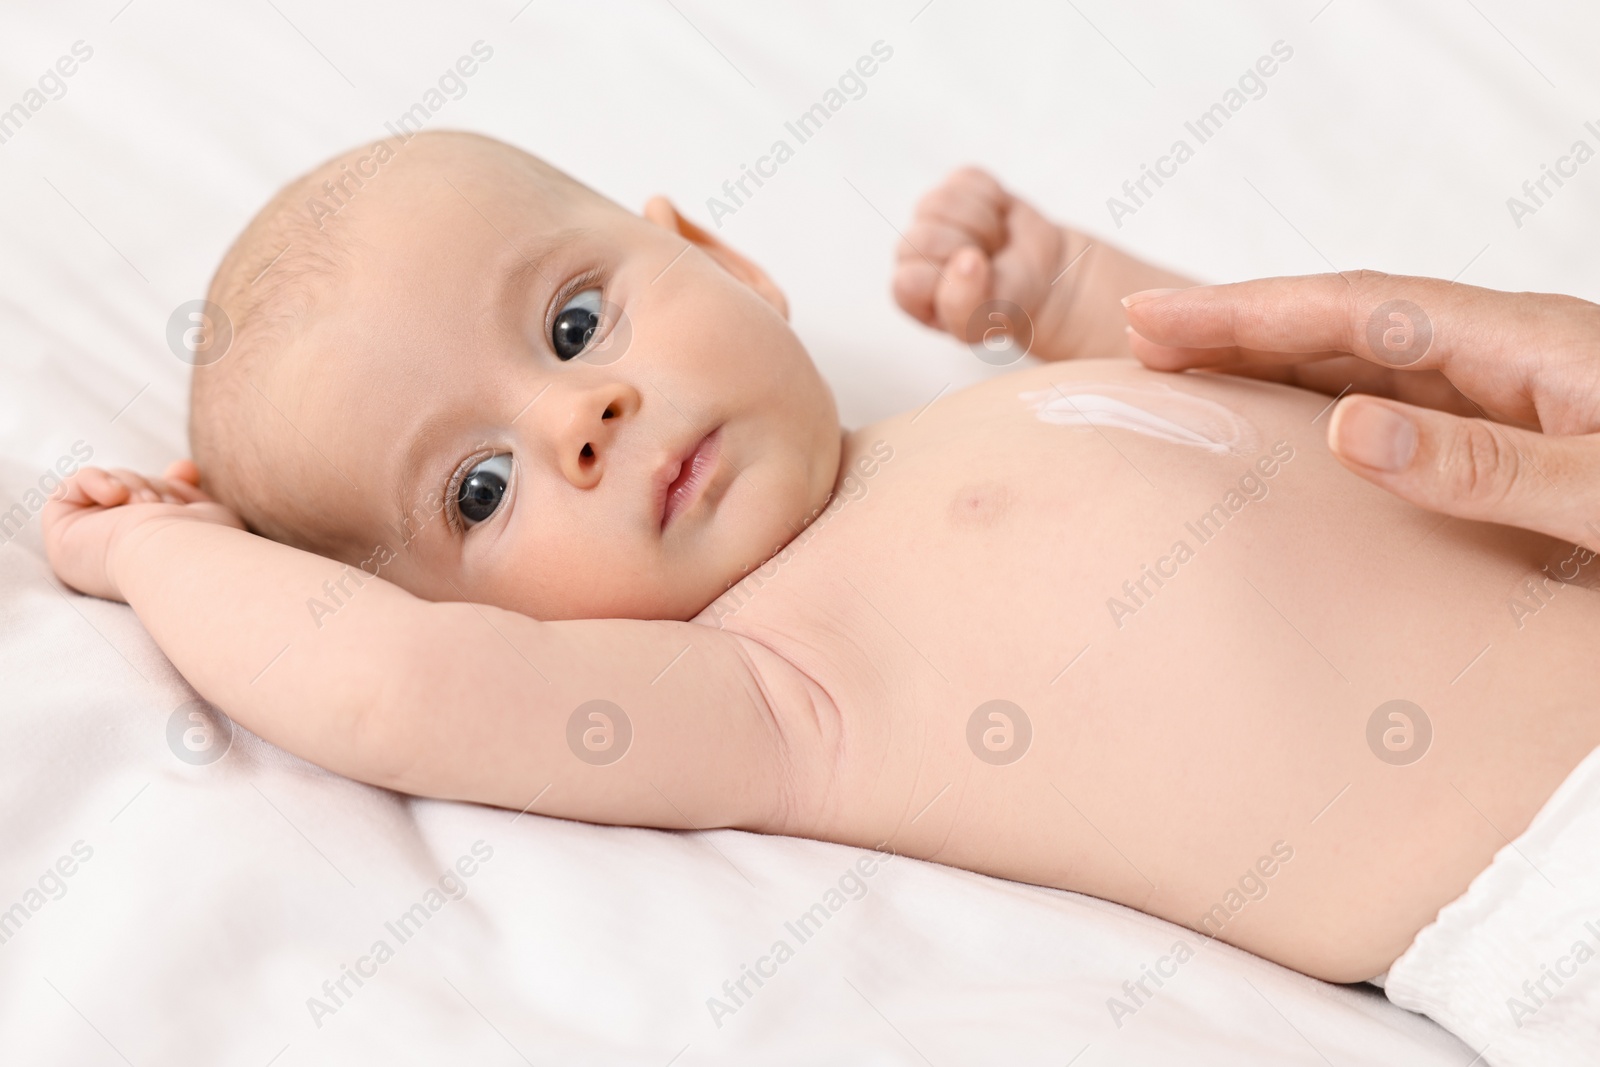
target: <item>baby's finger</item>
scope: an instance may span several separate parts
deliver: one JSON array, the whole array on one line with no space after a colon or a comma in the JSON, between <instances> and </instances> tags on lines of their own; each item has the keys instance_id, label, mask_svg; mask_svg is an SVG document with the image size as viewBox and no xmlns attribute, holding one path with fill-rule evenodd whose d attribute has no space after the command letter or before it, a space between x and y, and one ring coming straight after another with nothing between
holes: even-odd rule
<instances>
[{"instance_id":1,"label":"baby's finger","mask_svg":"<svg viewBox=\"0 0 1600 1067\"><path fill-rule=\"evenodd\" d=\"M966 165L957 168L948 175L944 184L964 191L970 195L977 196L1003 206L1011 200L1011 195L994 176L982 168L971 165Z\"/></svg>"},{"instance_id":2,"label":"baby's finger","mask_svg":"<svg viewBox=\"0 0 1600 1067\"><path fill-rule=\"evenodd\" d=\"M209 497L193 486L183 482L163 479L150 479L149 488L158 495L160 502L174 504L185 504L209 501Z\"/></svg>"},{"instance_id":3,"label":"baby's finger","mask_svg":"<svg viewBox=\"0 0 1600 1067\"><path fill-rule=\"evenodd\" d=\"M61 504L77 507L89 506L97 503L87 492L77 477L65 481L57 492L53 494L47 500L52 504Z\"/></svg>"},{"instance_id":4,"label":"baby's finger","mask_svg":"<svg viewBox=\"0 0 1600 1067\"><path fill-rule=\"evenodd\" d=\"M927 259L941 266L954 252L977 243L969 231L938 220L919 219L908 228L897 248L897 259Z\"/></svg>"},{"instance_id":5,"label":"baby's finger","mask_svg":"<svg viewBox=\"0 0 1600 1067\"><path fill-rule=\"evenodd\" d=\"M85 467L78 472L72 483L82 488L89 501L99 506L108 507L121 505L129 500L130 490L126 485L112 476L108 471L97 467Z\"/></svg>"},{"instance_id":6,"label":"baby's finger","mask_svg":"<svg viewBox=\"0 0 1600 1067\"><path fill-rule=\"evenodd\" d=\"M1005 244L1007 233L1004 216L1010 198L994 179L981 171L965 168L951 175L945 183L925 194L918 203L915 214L918 219L938 222L959 229L988 253L992 254Z\"/></svg>"},{"instance_id":7,"label":"baby's finger","mask_svg":"<svg viewBox=\"0 0 1600 1067\"><path fill-rule=\"evenodd\" d=\"M985 323L972 321L980 306L988 297L992 271L988 258L975 247L970 246L955 252L945 264L934 296L940 326L959 339L970 343L983 337Z\"/></svg>"},{"instance_id":8,"label":"baby's finger","mask_svg":"<svg viewBox=\"0 0 1600 1067\"><path fill-rule=\"evenodd\" d=\"M136 471L124 468L115 468L110 472L114 478L127 486L130 494L129 503L140 503L159 502L161 498L160 492L153 486L151 480Z\"/></svg>"},{"instance_id":9,"label":"baby's finger","mask_svg":"<svg viewBox=\"0 0 1600 1067\"><path fill-rule=\"evenodd\" d=\"M198 467L192 460L186 458L177 460L170 464L163 473L163 478L170 482L175 481L183 482L193 487L199 487L201 476Z\"/></svg>"},{"instance_id":10,"label":"baby's finger","mask_svg":"<svg viewBox=\"0 0 1600 1067\"><path fill-rule=\"evenodd\" d=\"M894 298L901 308L914 318L925 325L936 326L934 298L939 279L938 269L931 263L917 256L898 263L893 275L892 288Z\"/></svg>"},{"instance_id":11,"label":"baby's finger","mask_svg":"<svg viewBox=\"0 0 1600 1067\"><path fill-rule=\"evenodd\" d=\"M168 484L165 480L156 478L147 478L145 485L135 492L136 498L141 502L164 503L182 503L171 491Z\"/></svg>"},{"instance_id":12,"label":"baby's finger","mask_svg":"<svg viewBox=\"0 0 1600 1067\"><path fill-rule=\"evenodd\" d=\"M995 258L993 290L1028 308L1042 307L1052 286L1058 283L1065 289L1071 289L1082 278L1088 264L1093 258L1093 244L1080 237L1075 242L1082 248L1071 248L1060 229L1024 202L1014 201L1008 219L1009 242L1004 252Z\"/></svg>"},{"instance_id":13,"label":"baby's finger","mask_svg":"<svg viewBox=\"0 0 1600 1067\"><path fill-rule=\"evenodd\" d=\"M182 479L164 478L162 482L162 490L164 495L170 498L172 502L185 503L209 502L212 498L196 486Z\"/></svg>"}]
</instances>

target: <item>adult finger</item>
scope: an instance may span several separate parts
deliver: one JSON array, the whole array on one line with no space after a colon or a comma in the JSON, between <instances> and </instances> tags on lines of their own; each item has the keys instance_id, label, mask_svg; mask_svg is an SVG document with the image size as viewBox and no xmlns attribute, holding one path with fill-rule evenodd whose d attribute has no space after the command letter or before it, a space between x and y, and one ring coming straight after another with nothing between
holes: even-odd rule
<instances>
[{"instance_id":1,"label":"adult finger","mask_svg":"<svg viewBox=\"0 0 1600 1067\"><path fill-rule=\"evenodd\" d=\"M1494 416L1529 425L1539 425L1534 399L1548 359L1574 360L1593 350L1600 333L1600 307L1574 298L1547 294L1507 293L1433 279L1350 272L1132 294L1125 302L1130 323L1141 337L1159 347L1141 350L1164 369L1321 357L1330 351L1353 354L1385 368L1438 370Z\"/></svg>"},{"instance_id":2,"label":"adult finger","mask_svg":"<svg viewBox=\"0 0 1600 1067\"><path fill-rule=\"evenodd\" d=\"M1519 305L1514 295L1426 278L1392 276L1366 271L1260 279L1237 283L1135 293L1123 299L1131 326L1142 336L1160 346L1202 353L1225 349L1262 354L1298 354L1334 351L1359 355L1389 366L1412 365L1423 360L1432 368L1443 360L1449 333L1483 341L1481 323L1492 316L1514 315ZM1369 326L1377 326L1377 337L1369 338Z\"/></svg>"},{"instance_id":3,"label":"adult finger","mask_svg":"<svg viewBox=\"0 0 1600 1067\"><path fill-rule=\"evenodd\" d=\"M1296 350L1277 351L1252 349L1236 345L1223 345L1211 348L1161 344L1151 340L1131 325L1127 328L1129 348L1139 360L1151 369L1172 371L1246 365L1263 366L1287 366L1346 356L1346 352L1331 350L1310 351Z\"/></svg>"},{"instance_id":4,"label":"adult finger","mask_svg":"<svg viewBox=\"0 0 1600 1067\"><path fill-rule=\"evenodd\" d=\"M1336 399L1349 393L1379 396L1467 417L1479 416L1483 411L1459 391L1450 381L1437 371L1402 373L1379 367L1354 356L1335 354L1321 361L1286 365L1263 365L1241 364L1207 368L1202 372L1253 378L1287 384L1319 392Z\"/></svg>"},{"instance_id":5,"label":"adult finger","mask_svg":"<svg viewBox=\"0 0 1600 1067\"><path fill-rule=\"evenodd\" d=\"M1335 407L1328 431L1329 447L1348 468L1398 496L1427 509L1462 518L1495 522L1538 531L1600 551L1600 434L1561 437L1502 425L1485 419L1462 418L1401 403L1366 397L1347 397Z\"/></svg>"}]
</instances>

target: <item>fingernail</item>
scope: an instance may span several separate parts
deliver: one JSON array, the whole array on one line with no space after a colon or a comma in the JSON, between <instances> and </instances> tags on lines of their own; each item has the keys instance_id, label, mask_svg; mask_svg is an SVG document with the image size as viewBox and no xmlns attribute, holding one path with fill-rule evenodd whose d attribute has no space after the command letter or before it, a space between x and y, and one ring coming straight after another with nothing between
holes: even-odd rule
<instances>
[{"instance_id":1,"label":"fingernail","mask_svg":"<svg viewBox=\"0 0 1600 1067\"><path fill-rule=\"evenodd\" d=\"M979 265L979 254L977 250L969 247L961 249L955 256L954 268L957 273L964 276L970 276L976 273Z\"/></svg>"},{"instance_id":2,"label":"fingernail","mask_svg":"<svg viewBox=\"0 0 1600 1067\"><path fill-rule=\"evenodd\" d=\"M1158 299L1182 291L1175 288L1158 288L1140 291L1128 295L1120 300L1125 309L1150 300Z\"/></svg>"},{"instance_id":3,"label":"fingernail","mask_svg":"<svg viewBox=\"0 0 1600 1067\"><path fill-rule=\"evenodd\" d=\"M1386 405L1370 401L1342 404L1335 412L1332 427L1335 451L1355 463L1381 471L1394 472L1404 469L1414 457L1417 446L1417 429L1412 421Z\"/></svg>"}]
</instances>

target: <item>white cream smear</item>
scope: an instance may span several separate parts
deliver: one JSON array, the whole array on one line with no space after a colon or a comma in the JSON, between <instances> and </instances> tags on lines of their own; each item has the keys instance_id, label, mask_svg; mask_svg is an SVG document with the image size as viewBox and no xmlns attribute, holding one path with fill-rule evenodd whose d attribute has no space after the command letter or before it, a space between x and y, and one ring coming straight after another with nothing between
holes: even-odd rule
<instances>
[{"instance_id":1,"label":"white cream smear","mask_svg":"<svg viewBox=\"0 0 1600 1067\"><path fill-rule=\"evenodd\" d=\"M1020 393L1019 398L1035 412L1038 419L1051 424L1090 429L1101 427L1127 430L1160 440L1221 454L1248 455L1260 451L1260 437L1254 425L1224 405L1180 391L1161 383L1140 386L1102 383L1062 383L1047 389Z\"/></svg>"}]
</instances>

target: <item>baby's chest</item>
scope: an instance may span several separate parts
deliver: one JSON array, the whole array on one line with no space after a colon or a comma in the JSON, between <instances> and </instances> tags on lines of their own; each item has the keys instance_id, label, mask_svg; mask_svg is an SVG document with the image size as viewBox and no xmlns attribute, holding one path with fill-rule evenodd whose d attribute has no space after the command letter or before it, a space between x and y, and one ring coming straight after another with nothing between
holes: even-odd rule
<instances>
[{"instance_id":1,"label":"baby's chest","mask_svg":"<svg viewBox=\"0 0 1600 1067\"><path fill-rule=\"evenodd\" d=\"M1117 537L1107 525L1105 481L1118 479L1101 458L1066 454L1040 455L1037 439L998 440L992 432L977 447L956 437L917 437L891 425L882 436L853 440L835 499L796 540L714 602L707 613L723 626L757 634L824 686L842 709L867 708L873 715L914 704L928 710L948 695L957 707L1018 671L1059 672L1062 656L1083 647L1080 633L1097 624L1102 582L1089 580L1104 569L1097 542Z\"/></svg>"}]
</instances>

